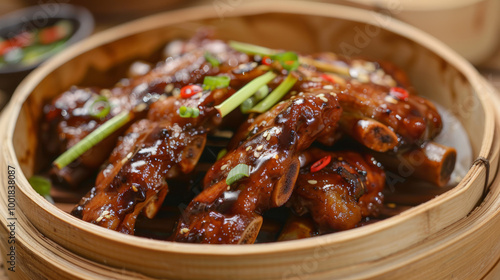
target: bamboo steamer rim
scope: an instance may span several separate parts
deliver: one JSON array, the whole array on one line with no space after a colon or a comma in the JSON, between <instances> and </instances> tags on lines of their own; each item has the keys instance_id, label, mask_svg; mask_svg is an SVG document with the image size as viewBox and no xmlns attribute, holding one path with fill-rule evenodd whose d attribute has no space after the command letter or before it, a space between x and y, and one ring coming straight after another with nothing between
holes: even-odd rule
<instances>
[{"instance_id":1,"label":"bamboo steamer rim","mask_svg":"<svg viewBox=\"0 0 500 280\"><path fill-rule=\"evenodd\" d=\"M428 211L427 202L415 207L399 215L366 227L357 228L347 231L302 240L248 245L219 245L174 243L130 236L116 232L82 221L59 209L41 197L31 188L19 187L18 189L30 197L38 206L64 222L71 224L78 230L99 235L106 240L120 241L148 250L190 255L219 256L249 255L282 252L289 252L313 248L319 245L328 245L372 234L382 230L389 225L393 225ZM24 103L36 85L42 81L47 73L51 72L69 60L94 48L137 33L175 23L214 18L213 6L209 5L159 14L118 26L93 36L69 48L53 58L31 73L19 86L15 92L10 103L1 117L5 119L9 116L18 116ZM379 26L371 20L374 12L330 4L295 1L281 1L272 3L258 2L245 3L231 12L230 17L245 16L263 13L291 13L305 15L313 15L359 22ZM418 44L431 51L462 72L475 90L480 101L486 112L493 112L493 107L488 101L492 93L484 85L485 81L470 64L448 47L431 36L413 27L394 19L389 18L396 23L380 27L412 41L415 36L419 38ZM447 201L465 191L461 186L471 183L478 179L486 168L482 165L473 165L465 177L456 187L445 194L430 201ZM5 154L12 160L14 165L19 167L13 144L9 139L13 139L17 117L5 121L6 132L4 138L6 143ZM479 156L489 159L491 156L493 137L483 137ZM491 115L485 114L485 134L495 131L495 121ZM18 186L30 186L26 177L19 172ZM495 177L490 175L490 181ZM404 35L411 33L411 37Z\"/></svg>"}]
</instances>

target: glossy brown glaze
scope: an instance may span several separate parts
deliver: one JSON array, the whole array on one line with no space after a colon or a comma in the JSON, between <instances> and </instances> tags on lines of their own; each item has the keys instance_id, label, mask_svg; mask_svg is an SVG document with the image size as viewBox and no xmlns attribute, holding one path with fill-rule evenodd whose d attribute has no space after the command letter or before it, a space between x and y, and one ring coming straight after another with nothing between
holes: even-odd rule
<instances>
[{"instance_id":1,"label":"glossy brown glaze","mask_svg":"<svg viewBox=\"0 0 500 280\"><path fill-rule=\"evenodd\" d=\"M186 99L177 97L164 98L152 104L147 118L134 123L121 139L111 155L108 164L104 170L98 174L95 186L80 202L72 212L72 214L85 220L107 228L130 234L134 233L135 220L141 211L150 218L154 217L168 191L167 179L176 177L180 174L186 174L193 170L205 146L207 130L221 122L217 111L214 107L231 95L235 91L225 88L212 91L206 91ZM177 112L181 106L196 107L200 109L200 115L196 118L181 118Z\"/></svg>"},{"instance_id":2,"label":"glossy brown glaze","mask_svg":"<svg viewBox=\"0 0 500 280\"><path fill-rule=\"evenodd\" d=\"M73 88L45 107L46 128L54 145L47 148L48 152L56 155L71 147L100 125L122 111L143 107L143 114L137 114L130 126L116 132L57 174L71 184L76 184L106 162L92 189L73 210L72 214L94 224L129 234L134 234L136 219L141 214L152 219L159 210L169 190L167 181L190 173L196 166L204 149L208 133L221 125L222 119L215 107L248 83L270 70L278 75L268 85L271 92L291 74L298 80L285 97L269 111L261 114L250 114L244 122L240 112L234 112L224 118L231 129L236 130L227 148L229 152L210 167L203 181L203 191L194 198L181 216L171 240L180 242L226 244L254 243L263 223L263 215L267 210L288 204L300 217L289 223L288 236L297 238L355 227L363 218L376 216L382 203L385 175L380 165L369 155L361 155L354 152L328 152L309 148L315 141L330 147L346 134L375 152L399 152L420 147L441 130L441 119L432 103L413 94L406 75L394 65L358 59L350 60L328 53L300 57L302 64L290 73L277 60L266 64L259 55L249 55L233 50L223 41L207 39L206 34L199 34L188 41L173 41L166 48L167 59L145 73L136 70L130 78L122 80L113 89ZM202 87L203 78L220 74L230 77L230 87L222 89L205 90L188 98L181 98L178 93L182 87L193 84ZM98 119L88 113L95 99L103 96L113 105L110 114ZM249 165L249 175L227 185L228 173L239 164ZM333 158L329 165L317 172L310 172L310 164L327 155ZM181 106L200 109L197 118L181 118L178 113ZM207 53L216 58L220 64L212 65L207 58ZM118 145L111 151L118 138Z\"/></svg>"},{"instance_id":3,"label":"glossy brown glaze","mask_svg":"<svg viewBox=\"0 0 500 280\"><path fill-rule=\"evenodd\" d=\"M44 144L45 150L49 157L55 157L73 146L106 121L123 111L129 111L141 104L148 106L163 96L170 96L184 86L189 84L202 83L204 77L224 73L231 75L238 65L250 61L248 56L230 49L226 43L218 40L203 39L196 37L189 41L183 43L182 51L173 57L169 57L147 73L141 76L122 80L114 87L110 89L79 88L75 87L65 92L45 107L45 121L43 126ZM95 171L105 160L114 147L118 136L125 131L121 130L89 150L73 163L62 170L53 169L52 172L64 182L76 187L81 181ZM109 114L100 118L91 115L90 110L95 100L101 97L106 97L112 109ZM203 56L208 51L222 63L217 67L213 67ZM239 70L238 74L241 79L232 86L236 86L252 78ZM255 70L252 75L258 75L259 71Z\"/></svg>"},{"instance_id":4,"label":"glossy brown glaze","mask_svg":"<svg viewBox=\"0 0 500 280\"><path fill-rule=\"evenodd\" d=\"M240 145L214 164L205 177L205 189L190 204L182 216L175 234L174 240L179 242L241 244L254 242L262 221L260 215L269 208L283 205L289 198L293 190L300 166L299 154L308 147L330 127L335 127L342 111L333 94L321 97L316 94L304 94L290 99L277 105L269 111L256 118L255 123L261 124L255 134L251 135ZM251 167L250 177L241 179L230 186L226 184L227 173L239 164L245 164Z\"/></svg>"},{"instance_id":5,"label":"glossy brown glaze","mask_svg":"<svg viewBox=\"0 0 500 280\"><path fill-rule=\"evenodd\" d=\"M298 177L291 204L295 212L301 215L309 213L319 228L324 231L353 229L364 217L377 216L383 200L382 191L385 185L385 174L379 163L370 155L362 155L358 153L349 151L335 152L327 152L317 149L307 150L305 157L313 163L327 156L331 157L330 163L320 170L315 172L311 171L311 164L307 164L301 169Z\"/></svg>"},{"instance_id":6,"label":"glossy brown glaze","mask_svg":"<svg viewBox=\"0 0 500 280\"><path fill-rule=\"evenodd\" d=\"M330 90L338 95L338 99L345 114L359 118L366 118L373 119L387 126L399 136L398 146L411 145L420 145L436 136L442 130L442 120L435 106L427 99L414 95L404 72L389 63L379 63L362 60L347 61L339 59L335 56L328 53L324 53L313 56L325 64L339 65L346 68L349 74L345 76L320 72L312 66L302 68L302 73L305 77L300 84L296 86L296 91L306 91L320 88ZM409 93L408 97L402 99L390 94L393 87L400 87Z\"/></svg>"}]
</instances>

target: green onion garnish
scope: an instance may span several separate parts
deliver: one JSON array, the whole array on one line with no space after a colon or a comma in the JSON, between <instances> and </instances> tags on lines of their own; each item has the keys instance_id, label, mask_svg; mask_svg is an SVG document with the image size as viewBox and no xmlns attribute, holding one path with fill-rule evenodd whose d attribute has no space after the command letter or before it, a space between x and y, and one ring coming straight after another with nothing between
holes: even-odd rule
<instances>
[{"instance_id":1,"label":"green onion garnish","mask_svg":"<svg viewBox=\"0 0 500 280\"><path fill-rule=\"evenodd\" d=\"M187 107L185 106L181 106L179 109L179 115L183 118L195 118L199 116L199 112L200 113L198 108Z\"/></svg>"},{"instance_id":2,"label":"green onion garnish","mask_svg":"<svg viewBox=\"0 0 500 280\"><path fill-rule=\"evenodd\" d=\"M220 150L217 156L217 159L215 160L219 160L220 159L228 153L226 152L228 152L226 148L223 148L225 149Z\"/></svg>"},{"instance_id":3,"label":"green onion garnish","mask_svg":"<svg viewBox=\"0 0 500 280\"><path fill-rule=\"evenodd\" d=\"M59 170L63 168L87 151L107 137L122 127L132 119L132 114L127 111L124 111L110 119L93 131L83 139L75 145L58 157L53 163Z\"/></svg>"},{"instance_id":4,"label":"green onion garnish","mask_svg":"<svg viewBox=\"0 0 500 280\"><path fill-rule=\"evenodd\" d=\"M259 101L266 97L269 93L269 88L266 84L265 86L261 87L255 94L243 102L240 107L241 112L245 114L249 112Z\"/></svg>"},{"instance_id":5,"label":"green onion garnish","mask_svg":"<svg viewBox=\"0 0 500 280\"><path fill-rule=\"evenodd\" d=\"M231 79L227 76L222 75L220 76L206 76L203 83L205 91L206 90L213 90L217 88L225 88L229 86L230 82Z\"/></svg>"},{"instance_id":6,"label":"green onion garnish","mask_svg":"<svg viewBox=\"0 0 500 280\"><path fill-rule=\"evenodd\" d=\"M214 107L220 112L222 118L223 117L230 113L247 99L250 97L262 87L274 79L277 75L272 72L268 72L256 78L247 84L219 105Z\"/></svg>"},{"instance_id":7,"label":"green onion garnish","mask_svg":"<svg viewBox=\"0 0 500 280\"><path fill-rule=\"evenodd\" d=\"M226 185L230 185L244 177L249 177L250 173L250 166L245 164L239 164L231 170L228 174L226 181Z\"/></svg>"},{"instance_id":8,"label":"green onion garnish","mask_svg":"<svg viewBox=\"0 0 500 280\"><path fill-rule=\"evenodd\" d=\"M297 80L293 75L289 74L283 82L277 87L263 100L250 110L250 112L254 112L261 113L265 112L282 99L286 94L293 86L297 81Z\"/></svg>"},{"instance_id":9,"label":"green onion garnish","mask_svg":"<svg viewBox=\"0 0 500 280\"><path fill-rule=\"evenodd\" d=\"M43 177L34 175L28 181L35 191L42 196L48 200L49 202L54 203L52 198L50 195L51 186L51 182L47 179Z\"/></svg>"},{"instance_id":10,"label":"green onion garnish","mask_svg":"<svg viewBox=\"0 0 500 280\"><path fill-rule=\"evenodd\" d=\"M258 101L259 101L265 98L269 93L269 87L266 85L265 85L259 89L254 95L255 99Z\"/></svg>"},{"instance_id":11,"label":"green onion garnish","mask_svg":"<svg viewBox=\"0 0 500 280\"><path fill-rule=\"evenodd\" d=\"M240 105L240 109L243 114L246 114L255 106L256 102L256 98L253 96L247 99Z\"/></svg>"},{"instance_id":12,"label":"green onion garnish","mask_svg":"<svg viewBox=\"0 0 500 280\"><path fill-rule=\"evenodd\" d=\"M234 41L229 41L229 46L236 50L244 53L261 55L262 56L271 56L275 54L276 52L275 50L268 48L251 44Z\"/></svg>"},{"instance_id":13,"label":"green onion garnish","mask_svg":"<svg viewBox=\"0 0 500 280\"><path fill-rule=\"evenodd\" d=\"M206 51L204 54L205 59L214 67L218 67L220 64L220 63L217 58L210 53L211 52Z\"/></svg>"},{"instance_id":14,"label":"green onion garnish","mask_svg":"<svg viewBox=\"0 0 500 280\"><path fill-rule=\"evenodd\" d=\"M271 57L275 60L279 61L283 68L289 71L292 71L297 69L300 64L298 55L294 52L289 51L287 52L279 53Z\"/></svg>"},{"instance_id":15,"label":"green onion garnish","mask_svg":"<svg viewBox=\"0 0 500 280\"><path fill-rule=\"evenodd\" d=\"M111 109L111 108L110 104L108 100L105 96L98 96L94 101L90 107L89 111L89 115L93 117L102 119L108 115Z\"/></svg>"},{"instance_id":16,"label":"green onion garnish","mask_svg":"<svg viewBox=\"0 0 500 280\"><path fill-rule=\"evenodd\" d=\"M325 72L330 72L334 73L348 77L350 77L350 72L348 67L346 66L336 65L331 63L327 63L322 61L316 60L312 58L308 57L299 57L299 62L303 64L307 64L315 67L319 70Z\"/></svg>"}]
</instances>

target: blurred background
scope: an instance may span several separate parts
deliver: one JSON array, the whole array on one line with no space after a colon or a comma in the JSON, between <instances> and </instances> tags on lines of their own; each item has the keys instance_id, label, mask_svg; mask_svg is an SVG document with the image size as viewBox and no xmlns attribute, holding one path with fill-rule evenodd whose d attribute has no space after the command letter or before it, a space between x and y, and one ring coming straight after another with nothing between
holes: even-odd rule
<instances>
[{"instance_id":1,"label":"blurred background","mask_svg":"<svg viewBox=\"0 0 500 280\"><path fill-rule=\"evenodd\" d=\"M104 0L0 0L0 56L0 94L0 109L4 106L22 78L47 58L67 46L92 34L137 18L160 12L200 5L209 5L222 14L233 9L237 9L243 1L273 1L269 0L124 0L117 1ZM500 47L499 43L500 21L500 0L327 0L318 0L316 1L348 5L372 10L399 19L430 33L450 46L471 62L495 87L500 88ZM34 32L24 30L20 38L11 39L19 27L19 19L30 19L38 29ZM69 20L46 20L41 18L53 14L68 16ZM18 47L7 49L6 45L15 41ZM59 10L63 6L70 6L66 9ZM27 46L32 43L36 46ZM287 1L282 1L285 6Z\"/></svg>"}]
</instances>

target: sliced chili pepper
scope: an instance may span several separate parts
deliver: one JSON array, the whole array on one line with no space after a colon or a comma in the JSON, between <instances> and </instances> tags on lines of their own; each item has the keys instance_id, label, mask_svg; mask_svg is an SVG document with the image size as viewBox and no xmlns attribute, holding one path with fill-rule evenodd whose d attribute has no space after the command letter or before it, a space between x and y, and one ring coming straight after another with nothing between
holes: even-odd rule
<instances>
[{"instance_id":1,"label":"sliced chili pepper","mask_svg":"<svg viewBox=\"0 0 500 280\"><path fill-rule=\"evenodd\" d=\"M322 75L321 73L321 78L325 80L326 81L333 83L335 83L335 81L330 75L323 73Z\"/></svg>"},{"instance_id":2,"label":"sliced chili pepper","mask_svg":"<svg viewBox=\"0 0 500 280\"><path fill-rule=\"evenodd\" d=\"M400 100L406 101L409 97L409 94L407 90L403 88L399 87L392 87L390 90L389 94L394 97Z\"/></svg>"},{"instance_id":3,"label":"sliced chili pepper","mask_svg":"<svg viewBox=\"0 0 500 280\"><path fill-rule=\"evenodd\" d=\"M272 61L272 59L268 56L264 56L262 59L262 63L263 65L267 65L267 66L271 65Z\"/></svg>"},{"instance_id":4,"label":"sliced chili pepper","mask_svg":"<svg viewBox=\"0 0 500 280\"><path fill-rule=\"evenodd\" d=\"M189 98L194 95L202 91L203 90L202 87L201 87L197 85L188 85L181 88L180 95L183 98Z\"/></svg>"},{"instance_id":5,"label":"sliced chili pepper","mask_svg":"<svg viewBox=\"0 0 500 280\"><path fill-rule=\"evenodd\" d=\"M326 156L321 159L317 161L313 164L312 164L310 169L312 173L319 171L325 167L329 164L331 160L331 156Z\"/></svg>"}]
</instances>

